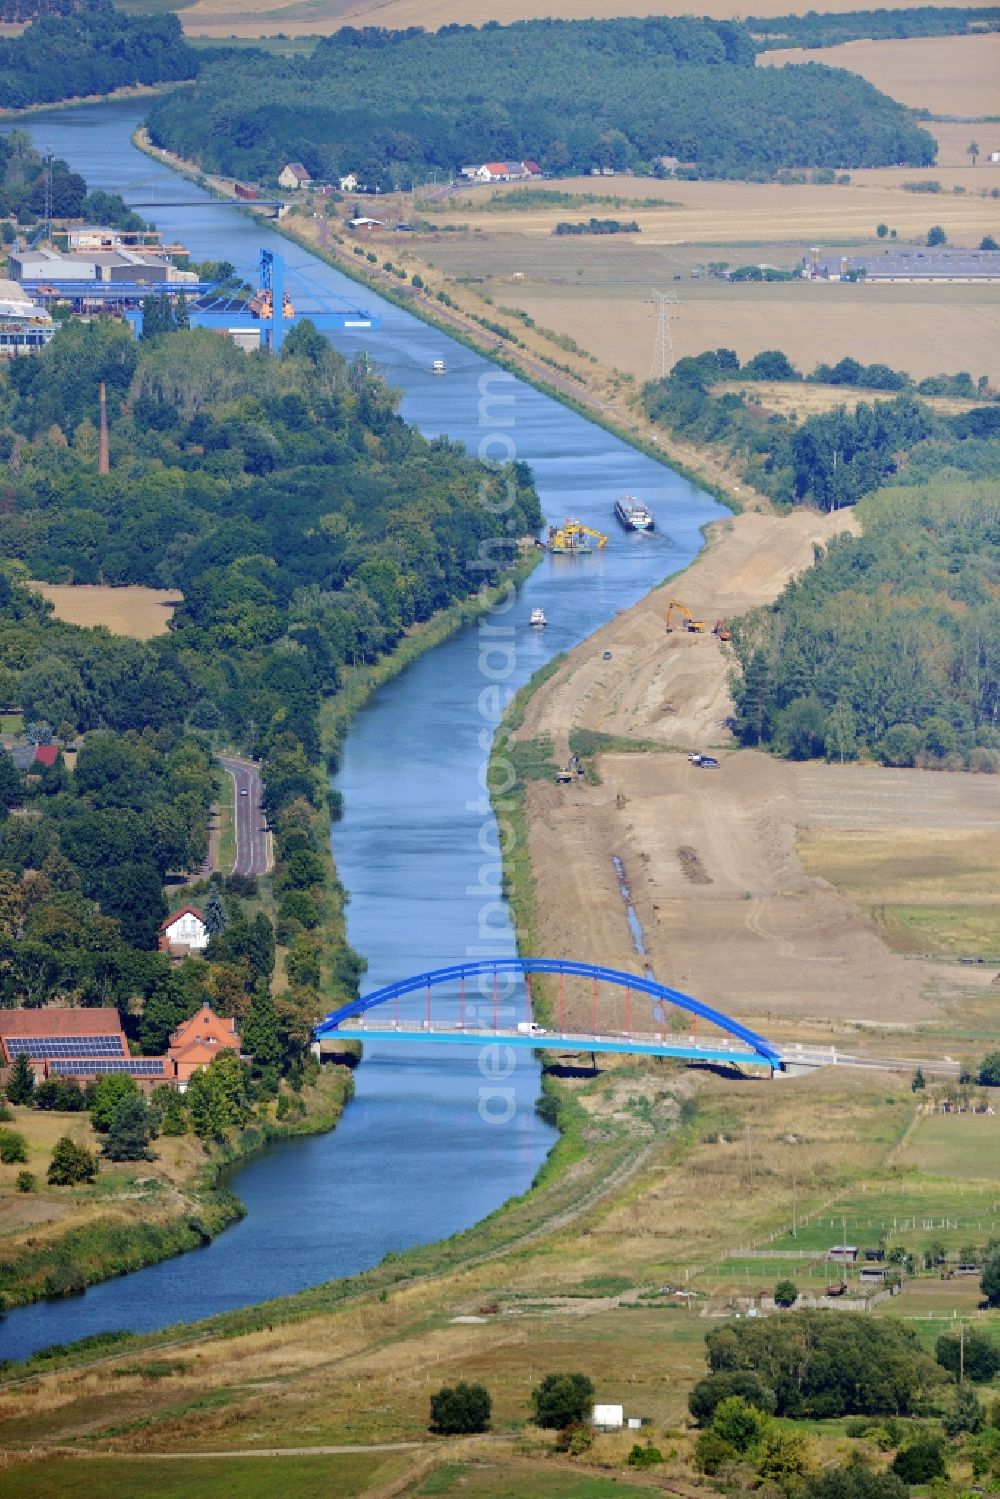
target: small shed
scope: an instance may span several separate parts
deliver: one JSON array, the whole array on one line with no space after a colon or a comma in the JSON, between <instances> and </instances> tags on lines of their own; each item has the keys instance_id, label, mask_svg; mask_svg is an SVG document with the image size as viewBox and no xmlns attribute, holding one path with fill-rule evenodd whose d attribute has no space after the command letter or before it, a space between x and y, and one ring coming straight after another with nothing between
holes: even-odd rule
<instances>
[{"instance_id":1,"label":"small shed","mask_svg":"<svg viewBox=\"0 0 1000 1499\"><path fill-rule=\"evenodd\" d=\"M624 1425L624 1410L622 1404L594 1404L592 1416L592 1424L597 1430L608 1431L621 1430Z\"/></svg>"},{"instance_id":2,"label":"small shed","mask_svg":"<svg viewBox=\"0 0 1000 1499\"><path fill-rule=\"evenodd\" d=\"M835 1260L844 1263L855 1263L858 1258L859 1250L857 1246L845 1245L833 1245L828 1251L827 1256L828 1260Z\"/></svg>"}]
</instances>

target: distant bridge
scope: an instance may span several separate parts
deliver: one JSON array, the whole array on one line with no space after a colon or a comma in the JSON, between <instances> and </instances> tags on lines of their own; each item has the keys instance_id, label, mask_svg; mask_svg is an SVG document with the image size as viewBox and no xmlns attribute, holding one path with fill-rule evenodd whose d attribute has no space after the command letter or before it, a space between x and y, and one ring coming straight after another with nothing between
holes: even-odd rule
<instances>
[{"instance_id":1,"label":"distant bridge","mask_svg":"<svg viewBox=\"0 0 1000 1499\"><path fill-rule=\"evenodd\" d=\"M313 1031L317 1041L376 1039L411 1044L480 1044L488 1042L541 1050L648 1055L764 1067L773 1072L785 1070L781 1051L769 1040L718 1010L653 979L603 966L569 960L530 957L475 960L430 970L389 984L328 1013ZM557 976L559 991L555 1024L544 1029L533 1022L529 979L536 974ZM591 981L591 1027L584 1029L566 1024L565 979ZM625 990L625 1028L600 1021L599 984ZM632 1029L632 995L650 998L653 1029ZM667 1031L667 1006L692 1015L692 1034L685 1038ZM458 992L445 1017L433 1018L432 993L445 987ZM499 989L514 984L520 977L525 980L523 1020L518 1020L514 1003ZM699 1018L724 1033L699 1039L694 1033ZM423 993L422 1013L415 1014L412 999L401 1016L400 1001ZM369 1021L369 1012L391 1006L392 1014ZM478 984L473 998L467 992L470 979ZM491 981L484 994L482 980Z\"/></svg>"}]
</instances>

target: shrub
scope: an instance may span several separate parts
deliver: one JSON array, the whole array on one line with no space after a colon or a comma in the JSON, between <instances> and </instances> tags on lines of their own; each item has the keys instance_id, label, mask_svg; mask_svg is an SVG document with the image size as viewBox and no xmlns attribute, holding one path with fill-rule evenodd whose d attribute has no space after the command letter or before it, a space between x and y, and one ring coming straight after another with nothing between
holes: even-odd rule
<instances>
[{"instance_id":1,"label":"shrub","mask_svg":"<svg viewBox=\"0 0 1000 1499\"><path fill-rule=\"evenodd\" d=\"M988 1054L983 1060L978 1071L978 1082L982 1086L1000 1087L1000 1051Z\"/></svg>"},{"instance_id":2,"label":"shrub","mask_svg":"<svg viewBox=\"0 0 1000 1499\"><path fill-rule=\"evenodd\" d=\"M140 1091L134 1079L126 1074L109 1073L98 1077L93 1087L91 1107L91 1121L95 1130L102 1133L108 1131L117 1108L122 1099L138 1097Z\"/></svg>"},{"instance_id":3,"label":"shrub","mask_svg":"<svg viewBox=\"0 0 1000 1499\"><path fill-rule=\"evenodd\" d=\"M908 1499L908 1490L899 1477L892 1473L875 1471L860 1463L852 1462L845 1466L827 1469L808 1483L805 1491L806 1499Z\"/></svg>"},{"instance_id":4,"label":"shrub","mask_svg":"<svg viewBox=\"0 0 1000 1499\"><path fill-rule=\"evenodd\" d=\"M775 1303L781 1307L792 1307L798 1298L798 1289L790 1279L784 1279L777 1284L774 1294Z\"/></svg>"},{"instance_id":5,"label":"shrub","mask_svg":"<svg viewBox=\"0 0 1000 1499\"><path fill-rule=\"evenodd\" d=\"M111 1117L102 1153L111 1161L133 1161L150 1159L148 1144L154 1132L156 1117L140 1094L123 1097L117 1105Z\"/></svg>"},{"instance_id":6,"label":"shrub","mask_svg":"<svg viewBox=\"0 0 1000 1499\"><path fill-rule=\"evenodd\" d=\"M12 1111L6 1102L0 1096L0 1123L4 1123L11 1122L15 1117Z\"/></svg>"},{"instance_id":7,"label":"shrub","mask_svg":"<svg viewBox=\"0 0 1000 1499\"><path fill-rule=\"evenodd\" d=\"M986 1260L981 1271L981 1289L988 1305L992 1307L1000 1306L1000 1253L994 1253Z\"/></svg>"},{"instance_id":8,"label":"shrub","mask_svg":"<svg viewBox=\"0 0 1000 1499\"><path fill-rule=\"evenodd\" d=\"M694 1462L696 1468L710 1477L716 1475L723 1464L733 1462L738 1456L736 1450L712 1429L700 1433L695 1447Z\"/></svg>"},{"instance_id":9,"label":"shrub","mask_svg":"<svg viewBox=\"0 0 1000 1499\"><path fill-rule=\"evenodd\" d=\"M985 1424L986 1414L974 1391L967 1385L962 1384L958 1387L952 1407L945 1412L942 1421L943 1427L947 1436L954 1438L966 1433L975 1435L981 1431Z\"/></svg>"},{"instance_id":10,"label":"shrub","mask_svg":"<svg viewBox=\"0 0 1000 1499\"><path fill-rule=\"evenodd\" d=\"M62 1137L55 1145L46 1178L51 1185L72 1185L93 1180L97 1171L97 1163L90 1151L83 1147L77 1145L67 1137Z\"/></svg>"},{"instance_id":11,"label":"shrub","mask_svg":"<svg viewBox=\"0 0 1000 1499\"><path fill-rule=\"evenodd\" d=\"M18 1173L16 1180L16 1187L18 1192L23 1193L30 1193L36 1190L37 1186L37 1180L33 1173L27 1170L23 1170Z\"/></svg>"},{"instance_id":12,"label":"shrub","mask_svg":"<svg viewBox=\"0 0 1000 1499\"><path fill-rule=\"evenodd\" d=\"M947 236L943 226L936 225L931 227L928 232L926 243L930 247L947 245Z\"/></svg>"},{"instance_id":13,"label":"shrub","mask_svg":"<svg viewBox=\"0 0 1000 1499\"><path fill-rule=\"evenodd\" d=\"M705 1426L709 1424L716 1408L722 1401L736 1394L765 1414L774 1414L776 1407L775 1392L765 1386L757 1374L749 1370L732 1370L709 1374L698 1382L690 1392L688 1402L690 1412L699 1425Z\"/></svg>"},{"instance_id":14,"label":"shrub","mask_svg":"<svg viewBox=\"0 0 1000 1499\"><path fill-rule=\"evenodd\" d=\"M492 1404L490 1396L484 1385L461 1382L454 1386L441 1388L430 1400L430 1429L437 1434L463 1434L484 1432L489 1428Z\"/></svg>"},{"instance_id":15,"label":"shrub","mask_svg":"<svg viewBox=\"0 0 1000 1499\"><path fill-rule=\"evenodd\" d=\"M544 1377L540 1386L532 1392L532 1403L535 1422L538 1426L549 1429L564 1430L573 1425L589 1420L592 1411L594 1388L592 1381L582 1373L550 1373Z\"/></svg>"},{"instance_id":16,"label":"shrub","mask_svg":"<svg viewBox=\"0 0 1000 1499\"><path fill-rule=\"evenodd\" d=\"M736 1452L745 1454L760 1441L766 1430L769 1418L740 1396L730 1396L718 1405L712 1418L711 1430Z\"/></svg>"},{"instance_id":17,"label":"shrub","mask_svg":"<svg viewBox=\"0 0 1000 1499\"><path fill-rule=\"evenodd\" d=\"M935 1347L935 1356L938 1363L950 1373L957 1377L963 1365L965 1378L978 1382L989 1382L1000 1370L1000 1350L986 1331L970 1327L964 1334L964 1356L958 1336L947 1334L938 1338Z\"/></svg>"},{"instance_id":18,"label":"shrub","mask_svg":"<svg viewBox=\"0 0 1000 1499\"><path fill-rule=\"evenodd\" d=\"M6 1129L0 1129L0 1160L5 1164L13 1164L28 1161L27 1142L23 1134L17 1131Z\"/></svg>"},{"instance_id":19,"label":"shrub","mask_svg":"<svg viewBox=\"0 0 1000 1499\"><path fill-rule=\"evenodd\" d=\"M892 1472L905 1483L912 1485L926 1483L935 1478L946 1476L943 1438L929 1433L920 1433L898 1451L891 1466Z\"/></svg>"},{"instance_id":20,"label":"shrub","mask_svg":"<svg viewBox=\"0 0 1000 1499\"><path fill-rule=\"evenodd\" d=\"M661 1464L664 1460L661 1450L649 1444L642 1446L636 1442L632 1448L627 1459L628 1465L633 1468L640 1469L645 1469Z\"/></svg>"},{"instance_id":21,"label":"shrub","mask_svg":"<svg viewBox=\"0 0 1000 1499\"><path fill-rule=\"evenodd\" d=\"M50 1078L35 1086L33 1102L35 1107L41 1110L76 1112L84 1109L84 1094L76 1081L70 1078Z\"/></svg>"}]
</instances>

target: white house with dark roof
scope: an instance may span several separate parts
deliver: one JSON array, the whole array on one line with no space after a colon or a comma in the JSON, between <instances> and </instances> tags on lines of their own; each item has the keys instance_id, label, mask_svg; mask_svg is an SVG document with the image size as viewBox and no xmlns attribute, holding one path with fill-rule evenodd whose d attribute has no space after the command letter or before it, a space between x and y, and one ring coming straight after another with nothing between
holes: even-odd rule
<instances>
[{"instance_id":1,"label":"white house with dark roof","mask_svg":"<svg viewBox=\"0 0 1000 1499\"><path fill-rule=\"evenodd\" d=\"M312 178L302 163L294 162L285 165L279 174L278 179L279 185L284 188L293 190L305 188L312 182Z\"/></svg>"}]
</instances>

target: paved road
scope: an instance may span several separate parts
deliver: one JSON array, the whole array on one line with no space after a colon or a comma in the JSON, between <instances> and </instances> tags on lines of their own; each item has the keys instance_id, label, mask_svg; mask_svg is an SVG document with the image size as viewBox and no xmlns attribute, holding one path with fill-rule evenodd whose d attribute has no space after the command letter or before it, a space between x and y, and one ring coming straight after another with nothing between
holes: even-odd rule
<instances>
[{"instance_id":1,"label":"paved road","mask_svg":"<svg viewBox=\"0 0 1000 1499\"><path fill-rule=\"evenodd\" d=\"M779 1047L785 1062L792 1065L798 1063L808 1067L837 1065L876 1070L914 1073L918 1067L927 1073L958 1077L961 1065L950 1056L936 1059L923 1057L911 1058L846 1052L832 1047L786 1045Z\"/></svg>"},{"instance_id":2,"label":"paved road","mask_svg":"<svg viewBox=\"0 0 1000 1499\"><path fill-rule=\"evenodd\" d=\"M220 756L220 761L234 782L236 853L231 873L247 876L263 876L269 872L272 864L272 839L267 830L261 805L262 785L258 766L251 761Z\"/></svg>"}]
</instances>

